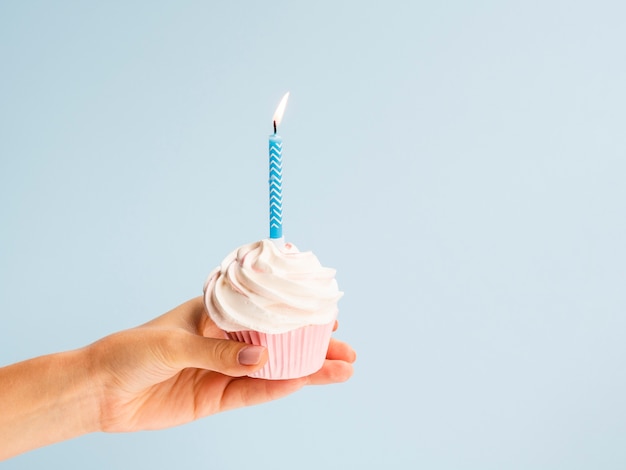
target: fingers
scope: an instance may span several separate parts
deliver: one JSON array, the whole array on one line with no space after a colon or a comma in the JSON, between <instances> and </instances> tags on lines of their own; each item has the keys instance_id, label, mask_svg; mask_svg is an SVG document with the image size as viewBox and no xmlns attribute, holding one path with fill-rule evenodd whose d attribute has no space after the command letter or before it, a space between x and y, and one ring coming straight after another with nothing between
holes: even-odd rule
<instances>
[{"instance_id":1,"label":"fingers","mask_svg":"<svg viewBox=\"0 0 626 470\"><path fill-rule=\"evenodd\" d=\"M154 319L143 325L149 327L174 328L180 328L206 337L221 338L226 338L225 334L208 316L205 309L203 297L196 297L178 306L166 313Z\"/></svg>"},{"instance_id":2,"label":"fingers","mask_svg":"<svg viewBox=\"0 0 626 470\"><path fill-rule=\"evenodd\" d=\"M347 381L353 374L354 370L352 365L356 360L356 354L350 345L344 342L331 338L325 362L321 369L307 378L308 385L322 385Z\"/></svg>"},{"instance_id":3,"label":"fingers","mask_svg":"<svg viewBox=\"0 0 626 470\"><path fill-rule=\"evenodd\" d=\"M344 342L331 338L328 349L327 353L326 358L330 360L338 360L345 361L351 363L355 362L356 358L356 354L350 345Z\"/></svg>"},{"instance_id":4,"label":"fingers","mask_svg":"<svg viewBox=\"0 0 626 470\"><path fill-rule=\"evenodd\" d=\"M251 406L282 398L297 391L307 384L308 378L303 378L284 380L266 380L246 377L234 379L229 383L224 392L221 402L221 407L224 411L230 409L237 408L243 406Z\"/></svg>"},{"instance_id":5,"label":"fingers","mask_svg":"<svg viewBox=\"0 0 626 470\"><path fill-rule=\"evenodd\" d=\"M179 368L191 367L210 370L234 377L244 376L252 373L259 369L266 363L268 356L266 348L262 346L256 346L225 339L208 338L191 333L187 333L172 346L170 341L170 346L174 352L173 362L172 366Z\"/></svg>"},{"instance_id":6,"label":"fingers","mask_svg":"<svg viewBox=\"0 0 626 470\"><path fill-rule=\"evenodd\" d=\"M224 375L208 373L202 375L203 379L195 385L198 392L197 402L200 417L215 411L215 387L222 388L221 397L217 406L220 411L246 406L254 405L282 398L297 391L306 385L323 385L344 382L353 375L353 363L356 358L356 353L348 344L334 339L330 341L326 359L321 369L310 376L286 380L267 380L243 377L261 368L267 360L268 354L265 348L234 341L203 337L187 333L187 339L176 343L187 345L177 353L179 368L191 367L219 372Z\"/></svg>"},{"instance_id":7,"label":"fingers","mask_svg":"<svg viewBox=\"0 0 626 470\"><path fill-rule=\"evenodd\" d=\"M243 406L251 406L282 398L297 391L306 385L323 385L343 382L349 379L353 373L352 363L341 361L326 360L322 368L316 373L306 377L284 380L267 380L244 377L231 380L225 389L222 397L220 409L224 411Z\"/></svg>"},{"instance_id":8,"label":"fingers","mask_svg":"<svg viewBox=\"0 0 626 470\"><path fill-rule=\"evenodd\" d=\"M353 366L351 363L339 360L329 360L327 359L321 369L317 372L307 377L307 385L324 385L345 382L352 376L354 371Z\"/></svg>"},{"instance_id":9,"label":"fingers","mask_svg":"<svg viewBox=\"0 0 626 470\"><path fill-rule=\"evenodd\" d=\"M166 328L181 328L180 335L170 335L165 347L170 351L163 351L165 355L170 358L172 367L193 367L211 370L235 377L245 376L261 368L266 363L268 356L264 347L248 345L227 339L220 339L225 335L220 330L216 332L211 331L212 322L207 322L208 317L205 311L202 297L196 297L146 324L147 327ZM332 383L346 380L354 373L351 365L356 359L356 353L347 343L331 338L324 366L320 372L312 376L310 383ZM339 322L335 321L333 330L337 329Z\"/></svg>"}]
</instances>

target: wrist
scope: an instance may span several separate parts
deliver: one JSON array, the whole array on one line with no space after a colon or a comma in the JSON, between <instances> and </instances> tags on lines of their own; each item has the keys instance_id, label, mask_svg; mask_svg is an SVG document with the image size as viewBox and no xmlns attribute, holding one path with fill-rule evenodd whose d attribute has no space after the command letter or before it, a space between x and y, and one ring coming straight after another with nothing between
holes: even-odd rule
<instances>
[{"instance_id":1,"label":"wrist","mask_svg":"<svg viewBox=\"0 0 626 470\"><path fill-rule=\"evenodd\" d=\"M101 393L99 374L96 368L89 347L67 352L61 354L59 367L65 367L72 370L64 398L65 402L64 407L70 412L72 417L76 417L74 424L74 430L77 436L94 432L100 431L99 425Z\"/></svg>"}]
</instances>

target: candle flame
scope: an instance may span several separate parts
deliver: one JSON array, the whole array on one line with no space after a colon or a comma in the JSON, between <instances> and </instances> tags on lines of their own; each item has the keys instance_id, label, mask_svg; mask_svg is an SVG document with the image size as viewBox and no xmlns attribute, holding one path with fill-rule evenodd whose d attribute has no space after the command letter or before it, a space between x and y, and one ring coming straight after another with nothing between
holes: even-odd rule
<instances>
[{"instance_id":1,"label":"candle flame","mask_svg":"<svg viewBox=\"0 0 626 470\"><path fill-rule=\"evenodd\" d=\"M290 92L287 92L282 98L274 114L273 119L274 125L275 127L279 125L282 120L283 116L289 96Z\"/></svg>"}]
</instances>

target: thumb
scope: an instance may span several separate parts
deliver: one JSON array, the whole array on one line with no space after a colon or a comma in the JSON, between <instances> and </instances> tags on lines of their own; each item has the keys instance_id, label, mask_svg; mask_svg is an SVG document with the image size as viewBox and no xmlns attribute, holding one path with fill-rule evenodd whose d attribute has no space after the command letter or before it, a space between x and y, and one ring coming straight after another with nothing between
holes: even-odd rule
<instances>
[{"instance_id":1,"label":"thumb","mask_svg":"<svg viewBox=\"0 0 626 470\"><path fill-rule=\"evenodd\" d=\"M178 357L179 365L183 367L191 367L211 370L230 376L243 376L254 372L262 367L267 362L268 354L265 347L243 343L227 339L209 338L189 333L180 346Z\"/></svg>"}]
</instances>

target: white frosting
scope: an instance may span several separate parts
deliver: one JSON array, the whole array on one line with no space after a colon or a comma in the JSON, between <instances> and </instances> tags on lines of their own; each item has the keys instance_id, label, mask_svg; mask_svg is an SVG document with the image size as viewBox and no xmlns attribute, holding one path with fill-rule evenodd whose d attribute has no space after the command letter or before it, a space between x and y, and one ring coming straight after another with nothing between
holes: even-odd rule
<instances>
[{"instance_id":1,"label":"white frosting","mask_svg":"<svg viewBox=\"0 0 626 470\"><path fill-rule=\"evenodd\" d=\"M245 245L235 250L222 261L221 265L211 272L204 286L205 304L212 320L223 330L228 332L246 330L253 330L272 334L281 333L305 326L327 324L335 319L338 311L337 302L343 294L338 289L334 269L323 267L313 252L300 252L294 245L286 244L281 250L267 238L258 242Z\"/></svg>"}]
</instances>

